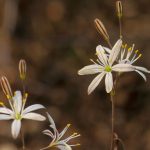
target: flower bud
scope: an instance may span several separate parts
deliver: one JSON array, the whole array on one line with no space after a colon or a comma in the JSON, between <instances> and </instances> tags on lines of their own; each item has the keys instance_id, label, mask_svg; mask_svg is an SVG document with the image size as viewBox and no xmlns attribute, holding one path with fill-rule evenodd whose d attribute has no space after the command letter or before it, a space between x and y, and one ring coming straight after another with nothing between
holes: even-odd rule
<instances>
[{"instance_id":1,"label":"flower bud","mask_svg":"<svg viewBox=\"0 0 150 150\"><path fill-rule=\"evenodd\" d=\"M96 28L98 32L102 35L105 40L109 41L109 36L106 29L104 25L100 20L96 18L94 21L95 25Z\"/></svg>"},{"instance_id":2,"label":"flower bud","mask_svg":"<svg viewBox=\"0 0 150 150\"><path fill-rule=\"evenodd\" d=\"M5 76L3 76L0 81L1 82L1 86L4 93L8 99L11 99L13 96L10 84L9 83L9 82Z\"/></svg>"},{"instance_id":3,"label":"flower bud","mask_svg":"<svg viewBox=\"0 0 150 150\"><path fill-rule=\"evenodd\" d=\"M21 80L25 80L26 76L26 69L27 71L26 62L24 59L21 59L19 62L19 72L20 78Z\"/></svg>"},{"instance_id":4,"label":"flower bud","mask_svg":"<svg viewBox=\"0 0 150 150\"><path fill-rule=\"evenodd\" d=\"M122 17L123 13L122 2L121 1L117 1L116 4L117 15L120 19Z\"/></svg>"}]
</instances>

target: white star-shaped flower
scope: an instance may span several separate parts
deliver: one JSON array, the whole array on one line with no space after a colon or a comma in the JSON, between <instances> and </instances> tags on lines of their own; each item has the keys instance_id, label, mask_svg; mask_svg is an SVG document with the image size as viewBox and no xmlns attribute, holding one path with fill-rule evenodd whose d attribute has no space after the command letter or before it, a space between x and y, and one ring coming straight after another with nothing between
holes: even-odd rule
<instances>
[{"instance_id":1,"label":"white star-shaped flower","mask_svg":"<svg viewBox=\"0 0 150 150\"><path fill-rule=\"evenodd\" d=\"M21 127L21 123L22 119L29 119L39 121L44 121L46 118L43 116L37 113L33 113L33 111L44 108L44 106L40 104L35 104L30 106L26 108L24 108L26 103L27 95L23 97L20 91L16 91L14 97L11 98L13 99L9 99L9 102L11 109L7 108L3 103L0 104L4 107L0 107L0 120L8 120L13 119L14 121L12 122L11 129L12 135L15 140L18 136L20 132Z\"/></svg>"},{"instance_id":2,"label":"white star-shaped flower","mask_svg":"<svg viewBox=\"0 0 150 150\"><path fill-rule=\"evenodd\" d=\"M136 72L142 76L145 81L146 81L146 77L143 73L143 72L148 73L150 73L150 71L144 67L132 65L140 58L141 58L142 54L138 52L140 51L138 50L134 50L135 45L133 43L132 47L129 47L128 49L127 44L124 45L122 45L121 50L121 51L120 55L117 60L119 64L132 64L130 65L134 66ZM109 57L111 50L108 48L104 47L104 48L108 55Z\"/></svg>"},{"instance_id":3,"label":"white star-shaped flower","mask_svg":"<svg viewBox=\"0 0 150 150\"><path fill-rule=\"evenodd\" d=\"M62 138L70 126L70 124L66 124L68 125L63 129L63 131L59 133L57 129L54 121L51 116L47 113L48 118L50 123L50 127L52 128L53 132L49 130L48 129L43 131L43 133L51 137L52 139L52 140L48 146L44 148L40 149L43 150L47 149L51 147L55 147L61 150L72 150L71 146L72 147L73 146L77 146L81 144L77 144L71 145L67 143L70 141L70 140L80 136L80 134L74 133L70 136L64 139L62 139Z\"/></svg>"},{"instance_id":4,"label":"white star-shaped flower","mask_svg":"<svg viewBox=\"0 0 150 150\"><path fill-rule=\"evenodd\" d=\"M105 75L105 82L106 92L109 93L112 91L113 87L113 78L112 73L113 71L118 72L128 72L133 71L136 69L130 64L117 64L113 65L117 58L121 49L122 44L122 40L120 38L113 47L112 50L107 49L111 52L110 53L108 56L105 52L106 50L100 45L96 47L96 53L98 57L97 63L92 60L94 63L94 64L83 67L80 71L79 69L78 74L80 75L97 74L98 74L91 83L88 88L88 94L92 93L101 81Z\"/></svg>"}]
</instances>

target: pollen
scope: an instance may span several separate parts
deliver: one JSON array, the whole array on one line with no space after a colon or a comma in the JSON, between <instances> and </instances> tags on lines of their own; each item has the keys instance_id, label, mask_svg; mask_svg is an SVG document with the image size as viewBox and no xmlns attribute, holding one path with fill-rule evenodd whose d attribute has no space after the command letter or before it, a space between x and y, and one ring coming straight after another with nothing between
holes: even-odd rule
<instances>
[{"instance_id":1,"label":"pollen","mask_svg":"<svg viewBox=\"0 0 150 150\"><path fill-rule=\"evenodd\" d=\"M0 102L0 105L3 106L4 106L4 103L2 102Z\"/></svg>"},{"instance_id":2,"label":"pollen","mask_svg":"<svg viewBox=\"0 0 150 150\"><path fill-rule=\"evenodd\" d=\"M112 70L110 66L106 66L105 69L106 72L111 72Z\"/></svg>"},{"instance_id":3,"label":"pollen","mask_svg":"<svg viewBox=\"0 0 150 150\"><path fill-rule=\"evenodd\" d=\"M140 50L136 50L135 53L137 54L139 51Z\"/></svg>"},{"instance_id":4,"label":"pollen","mask_svg":"<svg viewBox=\"0 0 150 150\"><path fill-rule=\"evenodd\" d=\"M128 51L131 51L132 49L132 47L128 48Z\"/></svg>"},{"instance_id":5,"label":"pollen","mask_svg":"<svg viewBox=\"0 0 150 150\"><path fill-rule=\"evenodd\" d=\"M139 54L139 59L142 55L143 54Z\"/></svg>"}]
</instances>

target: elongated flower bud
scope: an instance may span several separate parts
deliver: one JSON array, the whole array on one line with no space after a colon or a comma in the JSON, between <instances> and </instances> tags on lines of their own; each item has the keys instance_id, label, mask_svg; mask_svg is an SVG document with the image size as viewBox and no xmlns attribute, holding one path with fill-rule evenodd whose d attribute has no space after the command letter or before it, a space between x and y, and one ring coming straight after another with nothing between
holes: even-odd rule
<instances>
[{"instance_id":1,"label":"elongated flower bud","mask_svg":"<svg viewBox=\"0 0 150 150\"><path fill-rule=\"evenodd\" d=\"M122 17L123 13L122 2L121 1L117 1L116 4L117 15L120 19Z\"/></svg>"},{"instance_id":2,"label":"elongated flower bud","mask_svg":"<svg viewBox=\"0 0 150 150\"><path fill-rule=\"evenodd\" d=\"M98 32L102 35L105 40L109 41L109 36L106 29L104 25L100 20L96 18L94 21L95 25L96 28Z\"/></svg>"},{"instance_id":3,"label":"elongated flower bud","mask_svg":"<svg viewBox=\"0 0 150 150\"><path fill-rule=\"evenodd\" d=\"M26 62L24 59L21 59L19 62L19 72L20 78L21 80L25 80L26 76L26 69L27 71Z\"/></svg>"},{"instance_id":4,"label":"elongated flower bud","mask_svg":"<svg viewBox=\"0 0 150 150\"><path fill-rule=\"evenodd\" d=\"M4 93L8 99L11 99L13 97L13 93L12 92L11 87L8 80L5 76L3 76L0 81L1 82L1 86Z\"/></svg>"}]
</instances>

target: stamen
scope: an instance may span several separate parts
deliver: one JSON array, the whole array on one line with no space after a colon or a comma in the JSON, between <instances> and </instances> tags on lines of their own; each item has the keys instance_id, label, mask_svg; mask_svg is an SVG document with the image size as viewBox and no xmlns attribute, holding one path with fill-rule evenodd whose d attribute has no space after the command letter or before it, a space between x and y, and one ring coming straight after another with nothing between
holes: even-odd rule
<instances>
[{"instance_id":1,"label":"stamen","mask_svg":"<svg viewBox=\"0 0 150 150\"><path fill-rule=\"evenodd\" d=\"M136 50L135 53L137 54L139 51L140 50Z\"/></svg>"},{"instance_id":2,"label":"stamen","mask_svg":"<svg viewBox=\"0 0 150 150\"><path fill-rule=\"evenodd\" d=\"M0 105L4 107L5 106L3 102L0 102Z\"/></svg>"}]
</instances>

